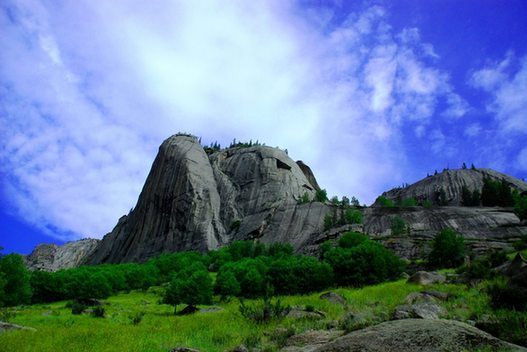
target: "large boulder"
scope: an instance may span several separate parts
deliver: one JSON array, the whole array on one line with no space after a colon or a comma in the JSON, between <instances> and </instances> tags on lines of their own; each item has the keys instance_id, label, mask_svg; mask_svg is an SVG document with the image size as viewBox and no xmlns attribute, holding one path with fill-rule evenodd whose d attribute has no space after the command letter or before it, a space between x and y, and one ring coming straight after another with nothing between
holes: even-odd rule
<instances>
[{"instance_id":1,"label":"large boulder","mask_svg":"<svg viewBox=\"0 0 527 352\"><path fill-rule=\"evenodd\" d=\"M361 352L398 352L402 351L411 352L438 352L442 351L446 352L467 351L482 349L493 351L509 350L514 351L527 351L526 348L508 343L498 339L489 334L462 322L447 320L406 319L386 322L360 330L354 331L331 342L320 346L307 346L300 351L330 352L345 351L350 352L354 351Z\"/></svg>"},{"instance_id":2,"label":"large boulder","mask_svg":"<svg viewBox=\"0 0 527 352\"><path fill-rule=\"evenodd\" d=\"M418 271L409 277L407 281L408 283L412 283L422 285L431 285L437 283L441 283L445 282L446 278L442 275L436 272Z\"/></svg>"}]
</instances>

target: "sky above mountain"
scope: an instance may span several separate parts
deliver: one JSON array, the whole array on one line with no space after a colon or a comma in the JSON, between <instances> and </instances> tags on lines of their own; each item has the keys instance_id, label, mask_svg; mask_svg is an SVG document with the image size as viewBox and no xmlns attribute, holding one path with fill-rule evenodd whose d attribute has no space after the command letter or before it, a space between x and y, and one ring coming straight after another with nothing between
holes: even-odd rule
<instances>
[{"instance_id":1,"label":"sky above mountain","mask_svg":"<svg viewBox=\"0 0 527 352\"><path fill-rule=\"evenodd\" d=\"M37 243L66 241L86 237L101 238L134 206L161 141L182 130L201 137L203 144L256 140L288 150L291 157L310 165L322 186L332 195L355 196L368 205L382 192L405 182L410 183L443 168L459 168L463 162L496 169L522 179L527 176L527 2L520 0L283 1L57 1L9 0L0 2L0 195L0 245L8 252L28 253Z\"/></svg>"}]
</instances>

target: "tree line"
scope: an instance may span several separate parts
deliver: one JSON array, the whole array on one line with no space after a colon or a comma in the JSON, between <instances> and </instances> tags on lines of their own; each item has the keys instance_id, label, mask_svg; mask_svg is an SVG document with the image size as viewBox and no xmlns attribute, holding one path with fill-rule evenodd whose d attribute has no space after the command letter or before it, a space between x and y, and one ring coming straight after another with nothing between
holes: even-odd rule
<instances>
[{"instance_id":1,"label":"tree line","mask_svg":"<svg viewBox=\"0 0 527 352\"><path fill-rule=\"evenodd\" d=\"M223 299L230 296L245 297L260 297L270 294L295 294L312 292L339 285L348 286L360 286L398 278L404 269L404 264L394 253L362 234L350 232L343 235L337 244L325 243L319 258L294 254L290 244L274 244L266 245L250 241L240 241L205 254L194 252L183 252L161 255L143 263L107 264L60 270L56 272L36 271L31 272L27 270L21 256L13 254L0 257L0 306L9 306L65 300L101 299L117 293L167 284L163 299L165 303L177 306L183 303L190 305L211 303L214 293Z\"/></svg>"}]
</instances>

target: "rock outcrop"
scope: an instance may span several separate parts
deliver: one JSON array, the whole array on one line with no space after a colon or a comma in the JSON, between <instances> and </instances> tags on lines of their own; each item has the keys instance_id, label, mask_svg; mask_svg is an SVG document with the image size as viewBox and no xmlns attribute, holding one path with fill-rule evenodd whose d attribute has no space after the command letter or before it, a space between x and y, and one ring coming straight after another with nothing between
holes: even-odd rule
<instances>
[{"instance_id":1,"label":"rock outcrop","mask_svg":"<svg viewBox=\"0 0 527 352\"><path fill-rule=\"evenodd\" d=\"M52 244L42 244L36 247L31 254L26 257L25 259L27 267L31 270L38 270L53 271L76 267L85 263L87 259L93 254L100 241L96 239L84 239L70 242L60 246Z\"/></svg>"},{"instance_id":2,"label":"rock outcrop","mask_svg":"<svg viewBox=\"0 0 527 352\"><path fill-rule=\"evenodd\" d=\"M324 216L329 212L329 207L321 203L296 204L306 192L312 199L318 186L311 170L303 162L296 163L282 150L264 146L236 147L207 154L194 136L176 135L163 141L136 206L129 214L121 218L112 232L106 235L92 257L89 263L143 261L160 253L187 250L207 251L229 243L234 240L257 239L263 242L288 242L298 249L306 242L313 233L321 231Z\"/></svg>"},{"instance_id":3,"label":"rock outcrop","mask_svg":"<svg viewBox=\"0 0 527 352\"><path fill-rule=\"evenodd\" d=\"M449 320L405 319L386 322L360 330L354 331L331 342L325 344L312 346L305 346L295 351L318 351L322 352L341 351L385 352L398 351L418 352L423 351L469 351L481 349L492 351L527 351L527 349L498 339L470 325L461 322Z\"/></svg>"},{"instance_id":4,"label":"rock outcrop","mask_svg":"<svg viewBox=\"0 0 527 352\"><path fill-rule=\"evenodd\" d=\"M371 237L379 240L400 255L410 259L422 257L429 252L429 244L435 235L444 228L451 228L457 231L464 237L467 244L475 253L482 253L494 249L513 250L513 243L519 240L521 236L527 234L527 228L511 210L497 207L446 207L433 207L429 209L422 207L387 208L379 207L372 207L364 210L364 232L368 233ZM408 232L395 236L391 232L391 221L396 216L402 218L408 226Z\"/></svg>"},{"instance_id":5,"label":"rock outcrop","mask_svg":"<svg viewBox=\"0 0 527 352\"><path fill-rule=\"evenodd\" d=\"M401 188L395 188L381 195L395 202L399 202L408 198L414 198L419 204L425 200L429 200L436 205L441 191L443 189L446 199L447 205L454 206L462 205L462 190L463 186L467 187L472 193L475 190L481 191L484 178L489 178L493 180L504 180L508 183L510 187L516 189L520 192L527 191L527 183L502 173L489 169L480 168L476 169L468 169L446 170L440 173L425 178L411 185ZM375 203L374 207L381 204Z\"/></svg>"}]
</instances>

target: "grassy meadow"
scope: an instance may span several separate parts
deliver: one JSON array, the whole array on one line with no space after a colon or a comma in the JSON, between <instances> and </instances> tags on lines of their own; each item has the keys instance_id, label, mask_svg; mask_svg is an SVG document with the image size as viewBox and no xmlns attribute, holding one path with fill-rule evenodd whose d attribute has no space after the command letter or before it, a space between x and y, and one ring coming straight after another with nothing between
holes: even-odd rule
<instances>
[{"instance_id":1,"label":"grassy meadow","mask_svg":"<svg viewBox=\"0 0 527 352\"><path fill-rule=\"evenodd\" d=\"M335 324L348 310L369 317L371 324L388 319L396 306L403 303L405 297L411 292L418 292L425 289L452 293L454 298L442 303L449 312L448 318L466 320L484 314L490 309L488 297L481 292L481 287L469 288L464 285L445 284L423 287L401 280L357 289L338 288L332 291L344 296L348 302L348 306L344 307L319 298L320 293L278 297L285 305L306 307L324 312L327 316L321 320L298 319L287 318L265 324L256 324L244 318L239 311L239 303L237 299L226 302L217 302L212 306L200 306L201 312L185 316L174 316L174 307L160 303L162 289L156 286L146 291L135 291L114 296L104 300L105 318L96 318L86 313L73 316L65 301L48 304L16 307L7 309L13 316L8 320L13 323L34 328L38 331L10 331L0 335L0 351L131 351L168 351L172 348L181 346L194 348L204 351L223 351L241 344L248 346L262 346L264 351L276 351L280 345L280 337L273 333L279 329L297 333L312 329L323 329ZM132 324L132 316L144 312L143 320L137 325ZM246 304L252 304L252 300L246 300Z\"/></svg>"}]
</instances>

